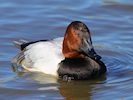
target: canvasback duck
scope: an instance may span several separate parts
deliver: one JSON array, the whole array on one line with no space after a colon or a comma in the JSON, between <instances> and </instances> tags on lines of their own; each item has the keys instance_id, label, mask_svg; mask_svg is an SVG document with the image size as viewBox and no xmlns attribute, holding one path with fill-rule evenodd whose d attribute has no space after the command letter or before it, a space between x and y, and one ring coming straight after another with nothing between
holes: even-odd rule
<instances>
[{"instance_id":1,"label":"canvasback duck","mask_svg":"<svg viewBox=\"0 0 133 100\"><path fill-rule=\"evenodd\" d=\"M65 33L64 38L57 38L49 41L45 40L41 40L32 42L29 42L24 40L14 41L14 42L16 46L17 47L21 49L21 52L15 56L12 60L12 63L22 65L23 68L29 71L38 71L48 74L61 77L62 78L66 77L69 78L77 80L86 79L99 76L105 73L106 72L106 68L105 64L101 61L101 56L100 56L96 53L92 44L91 35L89 30L87 26L82 22L78 21L75 21L68 25L68 26Z\"/></svg>"}]
</instances>

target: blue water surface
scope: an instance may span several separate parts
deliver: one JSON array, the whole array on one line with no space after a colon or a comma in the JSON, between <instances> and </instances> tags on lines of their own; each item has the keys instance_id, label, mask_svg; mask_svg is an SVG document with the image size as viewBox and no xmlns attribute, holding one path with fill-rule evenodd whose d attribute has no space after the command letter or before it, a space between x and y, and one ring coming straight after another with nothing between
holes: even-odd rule
<instances>
[{"instance_id":1,"label":"blue water surface","mask_svg":"<svg viewBox=\"0 0 133 100\"><path fill-rule=\"evenodd\" d=\"M131 0L68 0L64 1L58 0L0 0L0 63L0 99L3 100L133 100L133 1ZM106 65L108 70L107 74L104 77L97 79L85 81L72 81L68 82L56 79L50 76L39 73L21 72L11 68L11 60L20 50L16 49L12 42L19 39L25 39L31 41L43 39L51 39L64 36L65 31L68 24L75 20L82 21L88 26L91 32L93 43L96 50L102 57L102 59Z\"/></svg>"}]
</instances>

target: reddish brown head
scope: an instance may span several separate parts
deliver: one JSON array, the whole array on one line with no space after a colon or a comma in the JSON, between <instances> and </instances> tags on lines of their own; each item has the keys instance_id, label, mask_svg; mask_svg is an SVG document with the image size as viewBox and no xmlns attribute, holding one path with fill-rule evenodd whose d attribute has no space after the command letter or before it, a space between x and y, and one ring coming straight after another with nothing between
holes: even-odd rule
<instances>
[{"instance_id":1,"label":"reddish brown head","mask_svg":"<svg viewBox=\"0 0 133 100\"><path fill-rule=\"evenodd\" d=\"M62 51L65 58L83 58L89 55L90 57L90 53L93 49L94 53L95 53L95 52L92 45L91 36L89 30L85 24L79 21L75 21L71 23L67 28L64 38Z\"/></svg>"}]
</instances>

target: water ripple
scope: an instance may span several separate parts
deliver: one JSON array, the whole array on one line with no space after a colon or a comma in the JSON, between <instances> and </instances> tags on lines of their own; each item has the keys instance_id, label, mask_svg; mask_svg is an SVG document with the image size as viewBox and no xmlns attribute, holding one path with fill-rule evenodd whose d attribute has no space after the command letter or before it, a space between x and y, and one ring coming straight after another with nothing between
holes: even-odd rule
<instances>
[{"instance_id":1,"label":"water ripple","mask_svg":"<svg viewBox=\"0 0 133 100\"><path fill-rule=\"evenodd\" d=\"M133 80L133 61L133 44L133 16L133 4L132 0L84 0L78 0L70 1L72 0L62 1L57 0L53 1L49 0L50 1L32 0L28 1L22 0L1 0L0 7L0 14L1 12L0 21L0 83L0 99L16 99L21 97L21 100L29 99L36 100L43 100L41 99L50 100L54 100L52 99L61 100L65 99L70 100L86 100L90 99L95 100L112 100L116 99L121 100L133 100L133 84L132 86ZM65 82L49 76L42 74L38 73L20 72L13 72L10 62L12 57L16 55L18 51L13 45L11 41L21 39L26 39L30 41L42 39L50 39L62 36L64 35L67 25L74 20L79 20L85 22L89 28L92 34L92 39L96 50L102 57L102 59L106 65L108 70L105 75L97 79L85 81L77 81Z\"/></svg>"}]
</instances>

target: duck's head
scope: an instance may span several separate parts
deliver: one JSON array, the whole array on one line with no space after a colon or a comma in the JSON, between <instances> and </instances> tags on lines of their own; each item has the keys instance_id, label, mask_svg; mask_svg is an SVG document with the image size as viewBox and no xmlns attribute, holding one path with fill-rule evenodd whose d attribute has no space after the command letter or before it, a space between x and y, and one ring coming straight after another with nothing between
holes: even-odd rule
<instances>
[{"instance_id":1,"label":"duck's head","mask_svg":"<svg viewBox=\"0 0 133 100\"><path fill-rule=\"evenodd\" d=\"M102 58L98 55L96 53L94 50L91 39L91 35L89 30L87 26L82 22L78 21L75 21L70 24L68 26L64 37L63 44L62 52L65 58L82 58L89 57L94 59L98 59Z\"/></svg>"}]
</instances>

